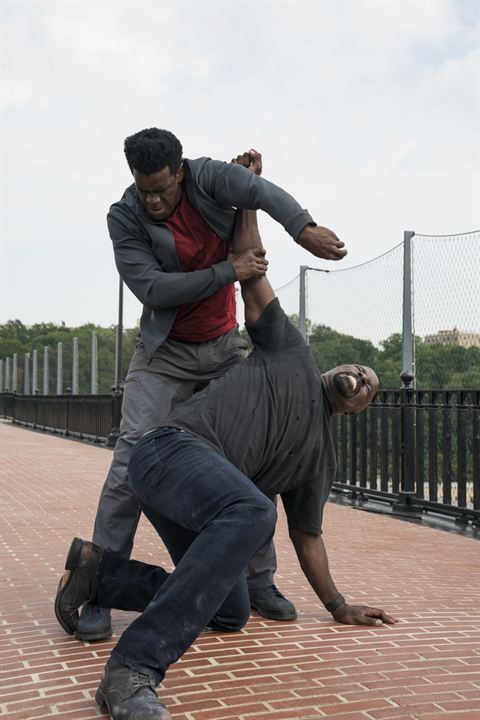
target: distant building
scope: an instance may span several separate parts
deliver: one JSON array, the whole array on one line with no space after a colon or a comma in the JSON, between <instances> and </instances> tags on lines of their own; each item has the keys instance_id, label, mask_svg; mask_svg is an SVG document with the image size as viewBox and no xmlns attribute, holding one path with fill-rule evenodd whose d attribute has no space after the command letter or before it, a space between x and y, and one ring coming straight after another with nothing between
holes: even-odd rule
<instances>
[{"instance_id":1,"label":"distant building","mask_svg":"<svg viewBox=\"0 0 480 720\"><path fill-rule=\"evenodd\" d=\"M428 335L423 338L426 345L441 344L445 345L449 344L467 348L470 347L480 347L480 333L462 332L455 327L451 330L441 330L436 334Z\"/></svg>"}]
</instances>

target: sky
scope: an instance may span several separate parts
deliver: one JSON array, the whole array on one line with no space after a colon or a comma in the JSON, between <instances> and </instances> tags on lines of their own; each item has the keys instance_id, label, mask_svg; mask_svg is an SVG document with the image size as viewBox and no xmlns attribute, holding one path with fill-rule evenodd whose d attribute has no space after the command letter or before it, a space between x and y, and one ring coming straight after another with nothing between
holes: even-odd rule
<instances>
[{"instance_id":1,"label":"sky","mask_svg":"<svg viewBox=\"0 0 480 720\"><path fill-rule=\"evenodd\" d=\"M319 224L332 228L345 243L349 254L341 262L344 269L370 260L402 242L404 229L429 235L465 233L480 228L479 138L480 116L480 3L472 0L356 0L275 2L55 1L2 1L2 124L0 324L16 317L26 324L52 322L75 326L90 322L109 327L117 322L118 280L105 220L109 206L119 199L132 179L123 154L124 137L152 125L173 131L182 142L186 158L205 156L225 160L252 146L263 153L265 177L291 193ZM270 280L275 289L289 282L304 264L323 268L341 264L318 260L294 243L281 226L261 212L259 224L268 255ZM127 290L123 323L132 328L141 315L140 303Z\"/></svg>"}]
</instances>

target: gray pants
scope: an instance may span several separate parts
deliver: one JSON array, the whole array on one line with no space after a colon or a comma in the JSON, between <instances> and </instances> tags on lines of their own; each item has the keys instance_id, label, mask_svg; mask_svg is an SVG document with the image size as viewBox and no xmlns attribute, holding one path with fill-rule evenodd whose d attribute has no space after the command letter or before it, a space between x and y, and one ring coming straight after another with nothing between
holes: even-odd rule
<instances>
[{"instance_id":1,"label":"gray pants","mask_svg":"<svg viewBox=\"0 0 480 720\"><path fill-rule=\"evenodd\" d=\"M132 358L124 385L120 434L116 444L110 469L100 496L94 527L93 542L128 559L132 549L140 512L136 499L127 477L127 469L132 449L139 438L149 429L157 426L176 404L186 400L212 380L223 375L238 362L246 356L248 344L236 329L215 339L201 343L186 343L168 340L162 344L148 364L142 343L138 345ZM255 588L264 587L273 583L273 575L276 570L276 558L273 542L261 549L247 569L248 587Z\"/></svg>"}]
</instances>

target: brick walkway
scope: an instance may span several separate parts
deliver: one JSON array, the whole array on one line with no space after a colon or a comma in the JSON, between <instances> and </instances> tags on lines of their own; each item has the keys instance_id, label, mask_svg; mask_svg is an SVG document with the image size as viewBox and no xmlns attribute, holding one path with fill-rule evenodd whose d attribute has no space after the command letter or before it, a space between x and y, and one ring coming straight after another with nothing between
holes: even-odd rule
<instances>
[{"instance_id":1,"label":"brick walkway","mask_svg":"<svg viewBox=\"0 0 480 720\"><path fill-rule=\"evenodd\" d=\"M234 635L204 634L170 672L159 693L176 720L298 720L329 717L341 720L378 720L411 718L433 720L480 720L480 546L475 540L331 504L326 510L325 535L333 574L341 591L350 599L380 605L403 620L398 626L369 629L335 624L317 600L299 570L281 516L276 539L279 560L278 585L295 601L299 614L298 621L287 623L269 622L253 614L245 630ZM112 453L106 449L29 431L0 422L3 523L1 533L1 652L0 718L15 720L49 718L79 720L102 717L93 700L101 670L116 639L134 615L113 611L115 637L102 643L82 644L64 633L55 620L51 603L72 535L90 537L96 502ZM145 521L140 528L133 557L149 562L169 564L154 532Z\"/></svg>"}]
</instances>

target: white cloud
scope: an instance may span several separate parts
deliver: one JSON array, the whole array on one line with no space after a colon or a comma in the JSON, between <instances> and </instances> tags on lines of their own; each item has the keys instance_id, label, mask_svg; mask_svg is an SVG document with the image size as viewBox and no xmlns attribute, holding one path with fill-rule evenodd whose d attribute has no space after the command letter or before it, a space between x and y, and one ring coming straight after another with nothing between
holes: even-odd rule
<instances>
[{"instance_id":1,"label":"white cloud","mask_svg":"<svg viewBox=\"0 0 480 720\"><path fill-rule=\"evenodd\" d=\"M6 273L1 322L15 316L27 322L49 320L115 322L116 278L104 214L131 180L122 154L123 137L141 128L155 125L173 130L183 142L186 156L208 155L228 159L238 151L254 145L264 152L266 175L296 196L321 224L332 226L349 245L348 265L366 260L400 242L405 227L439 233L469 230L479 224L478 204L473 189L478 181L474 147L478 115L478 34L469 3L371 1L367 2L41 2L5 4L5 129L4 234ZM312 258L292 242L276 224L262 216L261 225L269 252L272 283L277 286L289 281L300 264L312 264ZM129 324L139 316L138 302L127 300Z\"/></svg>"}]
</instances>

